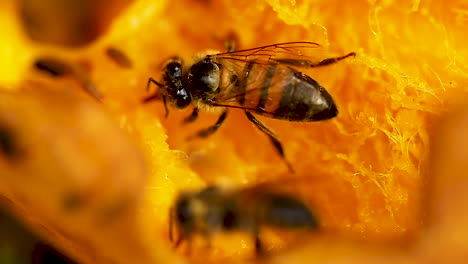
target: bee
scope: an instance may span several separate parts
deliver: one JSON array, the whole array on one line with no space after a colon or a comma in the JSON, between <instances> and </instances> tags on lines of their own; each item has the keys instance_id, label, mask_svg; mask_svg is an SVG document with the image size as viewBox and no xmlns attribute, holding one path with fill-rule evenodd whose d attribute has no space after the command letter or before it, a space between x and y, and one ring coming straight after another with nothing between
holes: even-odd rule
<instances>
[{"instance_id":1,"label":"bee","mask_svg":"<svg viewBox=\"0 0 468 264\"><path fill-rule=\"evenodd\" d=\"M214 186L210 186L198 191L180 193L170 213L169 234L170 241L175 243L176 249L184 239L190 240L193 236L198 235L208 238L217 232L240 231L247 232L253 236L255 243L255 252L258 257L263 254L263 248L259 236L260 227L267 226L288 229L318 229L318 222L316 218L306 205L297 199L270 190L254 187L242 189L227 190ZM179 233L178 239L174 242L173 233L173 221Z\"/></svg>"},{"instance_id":2,"label":"bee","mask_svg":"<svg viewBox=\"0 0 468 264\"><path fill-rule=\"evenodd\" d=\"M227 116L229 108L242 109L249 120L261 131L267 135L277 152L286 163L290 171L294 171L286 158L282 145L275 133L256 118L252 113L271 118L289 121L306 122L327 120L336 117L338 113L337 107L331 95L319 83L309 76L299 71L298 68L309 68L326 66L335 63L351 56L355 56L355 52L339 57L329 58L318 61L306 55L311 50L319 48L319 44L311 42L290 42L259 47L250 49L213 54L202 57L189 67L185 65L180 57L173 57L165 63L162 72L162 80L159 82L152 78L148 80L147 91L152 83L158 86L159 90L154 94L144 99L144 103L159 99L163 100L167 116L169 112L167 105L167 101L177 109L183 109L192 104L194 108L190 116L185 119L183 123L189 123L196 120L199 111L219 110L220 114L215 124L198 132L195 136L204 138L214 133L223 123Z\"/></svg>"}]
</instances>

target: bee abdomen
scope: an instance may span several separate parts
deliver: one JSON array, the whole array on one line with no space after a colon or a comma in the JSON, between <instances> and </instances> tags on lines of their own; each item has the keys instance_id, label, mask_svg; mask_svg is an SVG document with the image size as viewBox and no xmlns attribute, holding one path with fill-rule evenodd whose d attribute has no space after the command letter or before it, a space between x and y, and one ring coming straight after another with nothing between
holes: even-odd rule
<instances>
[{"instance_id":1,"label":"bee abdomen","mask_svg":"<svg viewBox=\"0 0 468 264\"><path fill-rule=\"evenodd\" d=\"M293 72L293 76L289 81L285 83L281 96L279 98L279 103L276 109L274 109L271 117L277 119L283 119L291 121L304 121L302 122L325 120L335 117L338 113L337 108L330 94L319 84L309 76L297 71L291 69Z\"/></svg>"},{"instance_id":2,"label":"bee abdomen","mask_svg":"<svg viewBox=\"0 0 468 264\"><path fill-rule=\"evenodd\" d=\"M280 195L272 195L265 200L265 205L262 211L261 217L264 223L274 226L286 228L314 228L318 227L318 223L316 218L308 208L301 202L292 198L286 196Z\"/></svg>"}]
</instances>

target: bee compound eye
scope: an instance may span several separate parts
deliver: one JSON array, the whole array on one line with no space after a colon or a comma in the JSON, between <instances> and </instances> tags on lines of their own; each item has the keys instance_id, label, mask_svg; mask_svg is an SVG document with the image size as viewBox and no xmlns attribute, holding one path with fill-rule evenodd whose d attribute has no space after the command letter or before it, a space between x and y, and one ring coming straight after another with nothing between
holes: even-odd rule
<instances>
[{"instance_id":1,"label":"bee compound eye","mask_svg":"<svg viewBox=\"0 0 468 264\"><path fill-rule=\"evenodd\" d=\"M191 221L192 215L190 205L190 203L188 199L182 199L177 203L176 210L176 217L178 222L181 223L187 223Z\"/></svg>"},{"instance_id":2,"label":"bee compound eye","mask_svg":"<svg viewBox=\"0 0 468 264\"><path fill-rule=\"evenodd\" d=\"M174 60L172 60L166 64L164 68L167 75L169 75L171 79L180 79L182 76L182 65L180 61Z\"/></svg>"},{"instance_id":3,"label":"bee compound eye","mask_svg":"<svg viewBox=\"0 0 468 264\"><path fill-rule=\"evenodd\" d=\"M175 98L175 104L178 109L182 109L187 107L191 102L191 97L187 90L182 88L178 90L176 95Z\"/></svg>"},{"instance_id":4,"label":"bee compound eye","mask_svg":"<svg viewBox=\"0 0 468 264\"><path fill-rule=\"evenodd\" d=\"M238 224L238 219L234 211L230 210L226 210L226 211L223 216L223 227L227 230L235 229Z\"/></svg>"}]
</instances>

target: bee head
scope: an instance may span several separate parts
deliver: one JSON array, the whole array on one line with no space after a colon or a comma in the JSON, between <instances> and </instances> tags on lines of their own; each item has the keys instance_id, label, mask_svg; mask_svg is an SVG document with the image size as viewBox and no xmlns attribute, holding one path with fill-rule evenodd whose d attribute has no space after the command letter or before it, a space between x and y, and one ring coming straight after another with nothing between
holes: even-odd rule
<instances>
[{"instance_id":1,"label":"bee head","mask_svg":"<svg viewBox=\"0 0 468 264\"><path fill-rule=\"evenodd\" d=\"M169 100L172 105L179 109L186 108L191 103L192 99L191 95L184 87L182 83L182 74L183 62L181 58L177 57L173 57L167 61L163 68L163 72L162 77L163 81L160 87L160 93L164 101Z\"/></svg>"},{"instance_id":2,"label":"bee head","mask_svg":"<svg viewBox=\"0 0 468 264\"><path fill-rule=\"evenodd\" d=\"M177 201L175 205L175 216L177 224L179 227L185 230L189 230L193 229L194 223L194 217L191 206L191 197L186 195L182 195Z\"/></svg>"},{"instance_id":3,"label":"bee head","mask_svg":"<svg viewBox=\"0 0 468 264\"><path fill-rule=\"evenodd\" d=\"M205 220L208 208L204 202L201 198L198 193L187 192L180 195L175 204L175 217L177 224L182 230L185 234L195 232L200 229L203 229L205 225Z\"/></svg>"}]
</instances>

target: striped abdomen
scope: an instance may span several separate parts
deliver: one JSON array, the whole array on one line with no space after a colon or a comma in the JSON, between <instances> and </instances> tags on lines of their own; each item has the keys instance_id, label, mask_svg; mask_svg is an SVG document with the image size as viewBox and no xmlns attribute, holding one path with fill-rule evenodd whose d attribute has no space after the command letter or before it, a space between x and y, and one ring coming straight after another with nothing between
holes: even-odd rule
<instances>
[{"instance_id":1,"label":"striped abdomen","mask_svg":"<svg viewBox=\"0 0 468 264\"><path fill-rule=\"evenodd\" d=\"M314 121L330 119L336 116L338 111L334 102L330 94L312 78L292 68L276 64L257 64L253 62L247 62L242 72L239 77L238 84L239 94L245 92L244 96L237 97L238 103L242 106L249 109L258 114L273 118L294 121Z\"/></svg>"}]
</instances>

